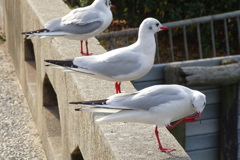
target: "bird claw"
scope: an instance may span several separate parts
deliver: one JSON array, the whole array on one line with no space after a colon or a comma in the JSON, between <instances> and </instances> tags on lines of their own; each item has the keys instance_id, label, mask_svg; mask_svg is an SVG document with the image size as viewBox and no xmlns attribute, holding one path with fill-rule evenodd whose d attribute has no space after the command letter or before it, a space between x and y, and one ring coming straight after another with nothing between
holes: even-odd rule
<instances>
[{"instance_id":1,"label":"bird claw","mask_svg":"<svg viewBox=\"0 0 240 160\"><path fill-rule=\"evenodd\" d=\"M166 148L161 148L163 149L159 148L159 150L161 150L163 152L169 153L173 151L176 151L176 149Z\"/></svg>"},{"instance_id":2,"label":"bird claw","mask_svg":"<svg viewBox=\"0 0 240 160\"><path fill-rule=\"evenodd\" d=\"M93 53L80 53L84 56L89 56L93 55Z\"/></svg>"},{"instance_id":3,"label":"bird claw","mask_svg":"<svg viewBox=\"0 0 240 160\"><path fill-rule=\"evenodd\" d=\"M199 118L199 114L194 114L194 115L183 118L183 121L186 122L195 122L197 120L194 118Z\"/></svg>"}]
</instances>

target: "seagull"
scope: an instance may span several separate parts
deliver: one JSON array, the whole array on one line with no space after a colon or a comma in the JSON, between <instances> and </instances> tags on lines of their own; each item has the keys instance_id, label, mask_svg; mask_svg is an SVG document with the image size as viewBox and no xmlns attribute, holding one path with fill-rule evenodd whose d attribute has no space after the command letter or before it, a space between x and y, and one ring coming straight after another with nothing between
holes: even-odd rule
<instances>
[{"instance_id":1,"label":"seagull","mask_svg":"<svg viewBox=\"0 0 240 160\"><path fill-rule=\"evenodd\" d=\"M158 133L158 127L166 126L168 129L172 129L182 122L194 122L196 118L201 117L202 112L205 107L206 103L206 98L204 94L196 90L193 90L184 86L178 85L156 85L141 90L133 93L126 93L116 94L111 96L106 99L101 100L78 102L70 102L70 104L82 105L91 106L86 108L76 108L75 111L85 111L96 112L113 113L97 120L98 122L102 121L107 122L130 122L152 124L156 124L155 130L155 134L158 142L159 150L166 152L170 152L176 149L164 148L162 147ZM172 125L171 126L171 122L177 121L175 120L180 120Z\"/></svg>"},{"instance_id":2,"label":"seagull","mask_svg":"<svg viewBox=\"0 0 240 160\"><path fill-rule=\"evenodd\" d=\"M121 93L121 89L120 86L122 81L129 81L137 79L143 76L149 72L152 67L154 63L155 52L156 48L156 44L154 34L162 30L168 30L167 26L164 26L157 20L153 18L146 18L141 24L139 28L138 38L136 42L129 46L112 50L103 54L90 56L91 57L77 57L72 60L45 60L45 62L63 67L64 67L68 70L75 71L91 75L91 76L102 79L115 82L116 93Z\"/></svg>"},{"instance_id":3,"label":"seagull","mask_svg":"<svg viewBox=\"0 0 240 160\"><path fill-rule=\"evenodd\" d=\"M88 50L88 42L87 40L92 37L97 35L106 29L110 24L113 18L112 17L112 13L110 9L111 8L115 8L115 6L111 5L111 1L109 0L96 0L89 6L75 9L70 11L68 14L61 18L57 18L49 21L44 25L44 29L35 30L35 31L26 32L22 32L22 34L29 36L40 36L41 38L52 37L56 37L61 36L70 39L76 40L80 40L80 53L83 55L90 55L89 51ZM86 53L84 53L83 48L83 41L85 41L86 49Z\"/></svg>"}]
</instances>

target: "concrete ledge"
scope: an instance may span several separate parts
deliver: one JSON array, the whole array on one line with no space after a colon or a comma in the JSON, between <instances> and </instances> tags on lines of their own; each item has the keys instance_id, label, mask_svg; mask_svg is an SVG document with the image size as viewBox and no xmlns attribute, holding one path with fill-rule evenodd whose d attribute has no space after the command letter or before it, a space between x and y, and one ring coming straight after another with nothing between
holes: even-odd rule
<instances>
[{"instance_id":1,"label":"concrete ledge","mask_svg":"<svg viewBox=\"0 0 240 160\"><path fill-rule=\"evenodd\" d=\"M60 0L53 1L45 0L12 0L10 1L5 1L6 9L6 25L7 47L10 54L13 60L17 75L24 91L31 111L41 136L45 151L49 160L57 159L70 160L78 159L82 157L87 160L102 159L117 159L121 160L126 159L190 159L182 148L171 134L164 127L160 129L160 137L164 146L177 149L178 150L169 154L160 152L157 148L157 144L154 133L154 126L142 124L120 123L97 123L93 120L101 114L94 115L87 112L75 112L74 107L68 104L69 101L101 99L105 98L115 93L113 85L114 83L96 79L79 73L65 73L58 69L44 67L44 59L67 59L79 56L79 42L61 38L45 39L33 38L30 40L24 40L24 36L20 35L22 31L27 31L42 28L43 24L51 19L62 16L69 12L69 8ZM89 42L90 51L96 54L104 53L105 51L96 39L92 38ZM134 92L135 90L130 82L124 82L122 88L125 92Z\"/></svg>"}]
</instances>

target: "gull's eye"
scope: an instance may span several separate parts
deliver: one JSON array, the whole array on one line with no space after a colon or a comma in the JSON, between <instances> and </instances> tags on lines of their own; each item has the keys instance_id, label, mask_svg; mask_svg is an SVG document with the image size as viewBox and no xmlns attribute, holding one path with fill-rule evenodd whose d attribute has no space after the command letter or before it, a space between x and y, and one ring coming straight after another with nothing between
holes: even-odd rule
<instances>
[{"instance_id":1,"label":"gull's eye","mask_svg":"<svg viewBox=\"0 0 240 160\"><path fill-rule=\"evenodd\" d=\"M157 28L159 25L159 23L156 23Z\"/></svg>"}]
</instances>

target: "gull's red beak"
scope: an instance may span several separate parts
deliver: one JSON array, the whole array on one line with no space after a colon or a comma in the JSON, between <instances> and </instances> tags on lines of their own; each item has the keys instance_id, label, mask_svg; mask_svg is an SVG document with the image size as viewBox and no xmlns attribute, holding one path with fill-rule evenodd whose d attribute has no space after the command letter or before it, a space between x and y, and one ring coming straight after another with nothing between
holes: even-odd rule
<instances>
[{"instance_id":1,"label":"gull's red beak","mask_svg":"<svg viewBox=\"0 0 240 160\"><path fill-rule=\"evenodd\" d=\"M168 27L167 26L163 26L159 28L163 30L168 30Z\"/></svg>"},{"instance_id":2,"label":"gull's red beak","mask_svg":"<svg viewBox=\"0 0 240 160\"><path fill-rule=\"evenodd\" d=\"M110 8L113 9L111 8L115 9L117 7L115 5L111 5Z\"/></svg>"}]
</instances>

